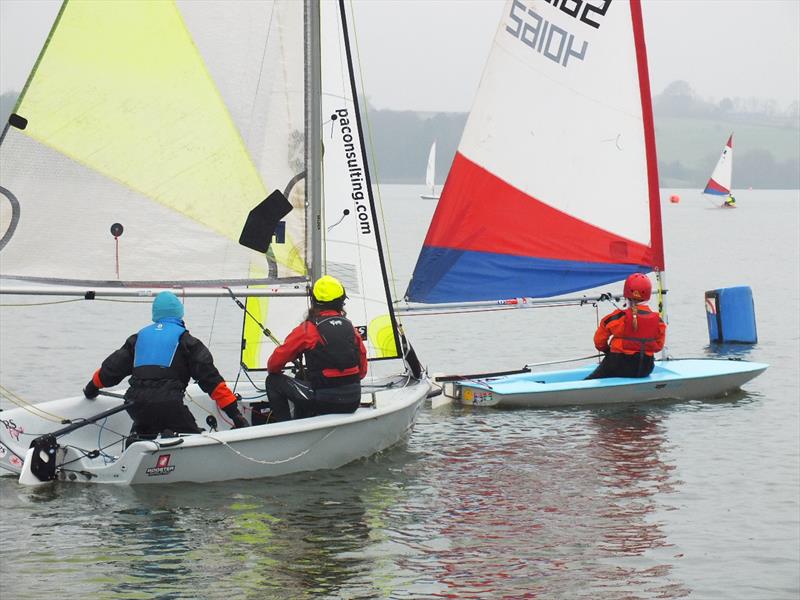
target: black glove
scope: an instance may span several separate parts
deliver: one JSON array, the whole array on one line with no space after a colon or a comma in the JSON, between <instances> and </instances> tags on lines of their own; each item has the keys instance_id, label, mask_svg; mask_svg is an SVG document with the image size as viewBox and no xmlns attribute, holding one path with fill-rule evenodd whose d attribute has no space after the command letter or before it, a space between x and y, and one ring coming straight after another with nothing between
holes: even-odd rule
<instances>
[{"instance_id":1,"label":"black glove","mask_svg":"<svg viewBox=\"0 0 800 600\"><path fill-rule=\"evenodd\" d=\"M239 410L235 401L222 409L225 414L232 420L235 428L239 428L248 427L249 423Z\"/></svg>"},{"instance_id":2,"label":"black glove","mask_svg":"<svg viewBox=\"0 0 800 600\"><path fill-rule=\"evenodd\" d=\"M92 381L88 381L90 382L84 387L83 392L84 396L88 399L93 400L97 397L99 393L99 389Z\"/></svg>"}]
</instances>

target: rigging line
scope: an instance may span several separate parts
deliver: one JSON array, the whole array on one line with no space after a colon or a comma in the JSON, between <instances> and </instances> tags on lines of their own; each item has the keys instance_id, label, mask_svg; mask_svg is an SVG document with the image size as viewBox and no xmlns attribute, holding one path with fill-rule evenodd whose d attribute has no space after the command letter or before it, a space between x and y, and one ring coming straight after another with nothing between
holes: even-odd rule
<instances>
[{"instance_id":1,"label":"rigging line","mask_svg":"<svg viewBox=\"0 0 800 600\"><path fill-rule=\"evenodd\" d=\"M242 365L240 365L239 374L237 375L237 379L234 385L234 393L237 386L238 386L239 377L243 372L247 379L254 388L255 389L260 392L266 392L265 388L260 388L254 381L250 375L249 370Z\"/></svg>"},{"instance_id":2,"label":"rigging line","mask_svg":"<svg viewBox=\"0 0 800 600\"><path fill-rule=\"evenodd\" d=\"M524 365L524 368L528 368L538 366L542 366L582 361L605 356L601 353L596 353L594 354L582 357L567 359L563 359L552 361L541 362L535 363L528 363Z\"/></svg>"},{"instance_id":3,"label":"rigging line","mask_svg":"<svg viewBox=\"0 0 800 600\"><path fill-rule=\"evenodd\" d=\"M233 301L255 322L266 336L277 345L282 344L272 333L269 329L264 326L246 307L235 295L229 287L223 288L228 292Z\"/></svg>"},{"instance_id":4,"label":"rigging line","mask_svg":"<svg viewBox=\"0 0 800 600\"><path fill-rule=\"evenodd\" d=\"M369 152L374 172L374 185L379 209L386 247L385 258L388 266L393 297L398 297L391 255L389 239L389 232L386 225L386 219L383 207L381 192L380 179L377 159L375 155L371 124L369 116L369 107L365 101L364 114L366 125L366 133L369 140ZM367 97L361 61L354 6L352 0L349 0L354 44L356 53L356 60L361 88L363 97ZM357 95L353 101L357 106L359 99ZM399 315L395 315L396 320L400 320Z\"/></svg>"},{"instance_id":5,"label":"rigging line","mask_svg":"<svg viewBox=\"0 0 800 600\"><path fill-rule=\"evenodd\" d=\"M94 302L105 302L128 303L136 303L143 304L152 303L152 300L140 300L136 299L132 300L109 298L103 298L97 297L89 299L84 297L57 301L51 301L32 303L14 303L10 304L4 303L0 304L0 307L28 307L45 306L90 300Z\"/></svg>"},{"instance_id":6,"label":"rigging line","mask_svg":"<svg viewBox=\"0 0 800 600\"><path fill-rule=\"evenodd\" d=\"M65 300L57 301L53 301L34 303L14 303L10 304L4 303L0 305L0 307L6 308L7 307L27 307L44 306L61 304L75 302L80 302L86 300L83 298L76 298L74 299Z\"/></svg>"},{"instance_id":7,"label":"rigging line","mask_svg":"<svg viewBox=\"0 0 800 600\"><path fill-rule=\"evenodd\" d=\"M221 297L218 297L215 299L211 322L211 327L208 336L207 347L211 348L212 339L213 337L215 324L216 320L216 316L219 308Z\"/></svg>"},{"instance_id":8,"label":"rigging line","mask_svg":"<svg viewBox=\"0 0 800 600\"><path fill-rule=\"evenodd\" d=\"M12 403L29 412L34 416L46 420L62 423L68 420L64 417L49 412L43 409L39 408L34 404L28 402L0 384L0 394ZM42 414L35 414L34 410L37 411Z\"/></svg>"},{"instance_id":9,"label":"rigging line","mask_svg":"<svg viewBox=\"0 0 800 600\"><path fill-rule=\"evenodd\" d=\"M565 304L550 304L532 305L521 307L517 305L505 305L492 307L470 308L466 308L436 311L434 310L425 310L402 312L404 316L414 317L436 315L447 315L464 314L484 312L523 310L546 308L564 308L568 307L589 305L590 303L578 302ZM597 308L597 303L591 303L593 307Z\"/></svg>"},{"instance_id":10,"label":"rigging line","mask_svg":"<svg viewBox=\"0 0 800 600\"><path fill-rule=\"evenodd\" d=\"M214 412L213 412L197 401L189 394L185 393L184 397L197 406L201 410L212 416L216 416Z\"/></svg>"},{"instance_id":11,"label":"rigging line","mask_svg":"<svg viewBox=\"0 0 800 600\"><path fill-rule=\"evenodd\" d=\"M269 465L277 465L286 463L302 457L309 452L313 448L324 441L336 431L336 429L331 429L326 435L301 452L285 459L274 461L266 461L247 456L234 448L231 445L209 433L204 432L199 435L213 440L229 449L239 456L244 459L258 464Z\"/></svg>"},{"instance_id":12,"label":"rigging line","mask_svg":"<svg viewBox=\"0 0 800 600\"><path fill-rule=\"evenodd\" d=\"M244 304L238 299L230 288L223 288L227 290L230 296L234 301L259 327L262 331L276 346L280 346L281 343L268 328L267 328L255 317L249 312ZM291 362L293 363L298 370L302 370L302 360L299 358Z\"/></svg>"}]
</instances>

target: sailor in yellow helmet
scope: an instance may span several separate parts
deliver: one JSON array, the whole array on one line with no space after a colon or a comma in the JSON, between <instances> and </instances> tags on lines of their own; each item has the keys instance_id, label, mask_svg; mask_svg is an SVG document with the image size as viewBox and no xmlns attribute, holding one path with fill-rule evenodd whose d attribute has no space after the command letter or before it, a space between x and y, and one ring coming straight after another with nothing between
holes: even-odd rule
<instances>
[{"instance_id":1,"label":"sailor in yellow helmet","mask_svg":"<svg viewBox=\"0 0 800 600\"><path fill-rule=\"evenodd\" d=\"M325 274L314 283L311 296L311 305L306 320L291 331L284 342L274 350L268 361L268 374L266 388L274 421L284 421L292 418L289 401L294 405L294 419L330 413L353 413L359 408L361 394L360 382L367 374L367 352L361 337L347 317L343 306L347 297L344 286L338 279ZM305 359L305 374L303 379L283 375L283 369L301 356Z\"/></svg>"}]
</instances>

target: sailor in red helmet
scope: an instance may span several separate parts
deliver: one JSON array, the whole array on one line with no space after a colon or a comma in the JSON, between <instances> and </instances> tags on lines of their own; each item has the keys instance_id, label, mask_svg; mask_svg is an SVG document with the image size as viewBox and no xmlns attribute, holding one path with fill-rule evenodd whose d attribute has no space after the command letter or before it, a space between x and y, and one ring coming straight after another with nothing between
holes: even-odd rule
<instances>
[{"instance_id":1,"label":"sailor in red helmet","mask_svg":"<svg viewBox=\"0 0 800 600\"><path fill-rule=\"evenodd\" d=\"M606 355L600 364L586 379L614 377L646 377L652 372L654 365L654 354L662 350L665 341L666 325L657 312L653 312L644 302L651 298L652 286L648 277L641 273L634 273L626 279L623 293L628 305L625 309L618 309L602 319L594 335L595 348Z\"/></svg>"},{"instance_id":2,"label":"sailor in red helmet","mask_svg":"<svg viewBox=\"0 0 800 600\"><path fill-rule=\"evenodd\" d=\"M276 348L268 360L268 376L266 380L266 390L272 413L272 420L276 422L322 414L355 412L359 408L361 396L360 381L368 374L367 351L359 334L345 315L344 303L347 298L343 285L334 277L326 275L319 278L313 286L310 308L306 320L292 330L281 345ZM305 359L305 377L292 378L281 373L286 365L302 355ZM290 410L290 400L294 408L294 415Z\"/></svg>"}]
</instances>

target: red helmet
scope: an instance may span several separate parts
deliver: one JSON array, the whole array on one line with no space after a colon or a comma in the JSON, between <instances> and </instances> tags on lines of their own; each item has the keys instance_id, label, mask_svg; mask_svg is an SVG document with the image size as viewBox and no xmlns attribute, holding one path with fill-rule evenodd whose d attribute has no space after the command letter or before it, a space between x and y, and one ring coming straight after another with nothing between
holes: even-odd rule
<instances>
[{"instance_id":1,"label":"red helmet","mask_svg":"<svg viewBox=\"0 0 800 600\"><path fill-rule=\"evenodd\" d=\"M646 301L651 298L652 285L649 278L645 275L641 273L632 273L625 281L623 294L625 298L639 302Z\"/></svg>"}]
</instances>

